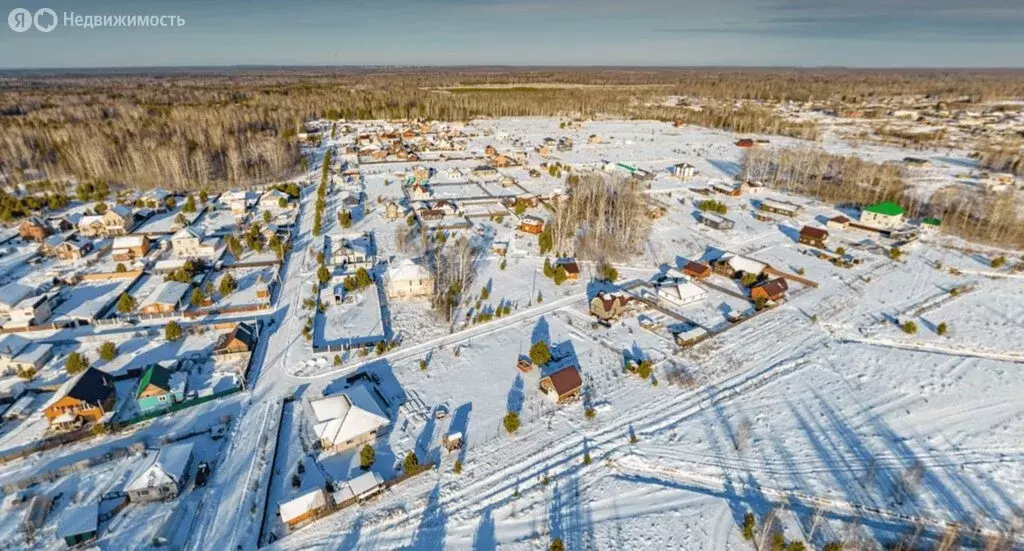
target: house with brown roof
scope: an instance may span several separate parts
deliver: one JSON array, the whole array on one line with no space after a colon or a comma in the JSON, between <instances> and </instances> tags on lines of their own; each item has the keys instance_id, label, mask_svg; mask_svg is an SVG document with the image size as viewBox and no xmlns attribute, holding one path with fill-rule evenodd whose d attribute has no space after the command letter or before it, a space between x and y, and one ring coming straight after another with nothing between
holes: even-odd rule
<instances>
[{"instance_id":1,"label":"house with brown roof","mask_svg":"<svg viewBox=\"0 0 1024 551\"><path fill-rule=\"evenodd\" d=\"M519 229L526 233L535 234L539 234L543 232L545 223L542 219L532 216L523 216L520 222Z\"/></svg>"},{"instance_id":2,"label":"house with brown roof","mask_svg":"<svg viewBox=\"0 0 1024 551\"><path fill-rule=\"evenodd\" d=\"M247 360L256 347L258 340L258 332L255 325L243 322L236 325L232 330L219 336L212 353L215 363L240 359Z\"/></svg>"},{"instance_id":3,"label":"house with brown roof","mask_svg":"<svg viewBox=\"0 0 1024 551\"><path fill-rule=\"evenodd\" d=\"M798 241L802 244L808 245L819 248L824 249L826 248L826 242L829 235L827 231L822 229L808 226L804 226L800 231L798 238Z\"/></svg>"},{"instance_id":4,"label":"house with brown roof","mask_svg":"<svg viewBox=\"0 0 1024 551\"><path fill-rule=\"evenodd\" d=\"M556 260L555 268L562 267L565 271L568 279L574 281L579 279L580 273L580 267L574 258L561 258Z\"/></svg>"},{"instance_id":5,"label":"house with brown roof","mask_svg":"<svg viewBox=\"0 0 1024 551\"><path fill-rule=\"evenodd\" d=\"M612 293L601 291L590 301L590 310L591 314L603 321L607 321L615 319L619 317L625 313L627 304L631 303L631 297L623 293L616 292Z\"/></svg>"},{"instance_id":6,"label":"house with brown roof","mask_svg":"<svg viewBox=\"0 0 1024 551\"><path fill-rule=\"evenodd\" d=\"M570 401L579 397L582 389L582 379L576 366L569 365L553 372L539 381L539 390L557 403L564 403Z\"/></svg>"},{"instance_id":7,"label":"house with brown roof","mask_svg":"<svg viewBox=\"0 0 1024 551\"><path fill-rule=\"evenodd\" d=\"M41 242L54 232L51 226L44 220L38 217L33 216L25 219L19 227L19 235L27 241Z\"/></svg>"},{"instance_id":8,"label":"house with brown roof","mask_svg":"<svg viewBox=\"0 0 1024 551\"><path fill-rule=\"evenodd\" d=\"M750 288L750 295L753 300L770 300L776 302L785 297L785 294L788 290L788 284L785 279L780 277L766 281Z\"/></svg>"},{"instance_id":9,"label":"house with brown roof","mask_svg":"<svg viewBox=\"0 0 1024 551\"><path fill-rule=\"evenodd\" d=\"M510 157L506 155L501 154L493 157L490 162L492 167L500 168L504 168L512 166L516 164L514 160Z\"/></svg>"},{"instance_id":10,"label":"house with brown roof","mask_svg":"<svg viewBox=\"0 0 1024 551\"><path fill-rule=\"evenodd\" d=\"M846 217L841 215L829 219L826 224L830 229L835 229L840 230L847 229L851 221Z\"/></svg>"},{"instance_id":11,"label":"house with brown roof","mask_svg":"<svg viewBox=\"0 0 1024 551\"><path fill-rule=\"evenodd\" d=\"M711 267L706 264L693 261L688 261L682 269L683 274L694 279L704 279L710 276L712 273Z\"/></svg>"},{"instance_id":12,"label":"house with brown roof","mask_svg":"<svg viewBox=\"0 0 1024 551\"><path fill-rule=\"evenodd\" d=\"M86 423L99 421L106 413L113 411L116 399L116 392L113 376L91 367L70 379L61 386L44 409L44 413L50 426L59 429L70 429Z\"/></svg>"}]
</instances>

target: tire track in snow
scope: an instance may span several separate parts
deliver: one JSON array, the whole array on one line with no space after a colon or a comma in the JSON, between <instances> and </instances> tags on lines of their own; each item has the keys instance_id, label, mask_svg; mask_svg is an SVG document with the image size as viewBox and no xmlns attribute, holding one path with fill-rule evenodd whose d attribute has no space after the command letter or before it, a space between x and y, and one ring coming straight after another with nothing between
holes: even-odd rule
<instances>
[{"instance_id":1,"label":"tire track in snow","mask_svg":"<svg viewBox=\"0 0 1024 551\"><path fill-rule=\"evenodd\" d=\"M682 395L671 395L662 400L648 402L645 408L619 417L613 422L585 435L590 450L606 449L605 456L628 446L625 436L630 426L636 426L635 434L650 435L672 426L713 406L760 387L778 378L789 375L810 363L798 352L795 360L791 357L773 364L752 374L745 371L719 382L717 386L695 390ZM509 453L503 454L493 449L492 454L512 460L517 456L530 458L528 463L519 463L458 487L440 498L436 506L444 509L448 516L474 514L485 508L503 505L517 488L521 493L531 491L541 486L540 477L550 472L556 479L555 467L564 464L571 465L559 474L563 475L582 466L580 445L575 438L571 442L553 446L545 443L532 447L524 454ZM407 510L401 518L391 519L369 529L364 524L363 533L395 530L419 519L426 507L418 506ZM505 442L503 447L521 446L521 438ZM323 534L309 534L315 539ZM286 542L294 536L290 536L281 542ZM292 541L298 543L307 538Z\"/></svg>"}]
</instances>

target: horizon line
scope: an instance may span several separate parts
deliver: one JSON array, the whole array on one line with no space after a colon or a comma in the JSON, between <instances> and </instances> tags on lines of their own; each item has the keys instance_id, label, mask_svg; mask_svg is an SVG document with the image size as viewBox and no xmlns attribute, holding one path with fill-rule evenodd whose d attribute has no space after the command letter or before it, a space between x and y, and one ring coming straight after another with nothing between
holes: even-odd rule
<instances>
[{"instance_id":1,"label":"horizon line","mask_svg":"<svg viewBox=\"0 0 1024 551\"><path fill-rule=\"evenodd\" d=\"M0 68L0 74L10 74L53 73L60 74L90 72L118 72L127 73L140 72L225 71L263 70L366 70L399 69L453 69L550 70L555 69L566 70L721 70L776 71L780 70L803 71L825 70L830 71L880 71L884 72L917 71L937 72L944 71L967 72L986 72L995 71L1024 72L1024 66L857 66L831 65L665 65L531 64L520 65L500 64L365 64L334 65L314 64L251 64L201 65L143 65L71 67L22 67Z\"/></svg>"}]
</instances>

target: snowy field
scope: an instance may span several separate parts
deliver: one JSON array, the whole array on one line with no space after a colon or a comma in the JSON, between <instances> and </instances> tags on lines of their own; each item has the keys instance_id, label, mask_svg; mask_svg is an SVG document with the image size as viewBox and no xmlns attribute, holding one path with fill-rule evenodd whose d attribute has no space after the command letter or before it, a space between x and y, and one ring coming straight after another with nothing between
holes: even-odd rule
<instances>
[{"instance_id":1,"label":"snowy field","mask_svg":"<svg viewBox=\"0 0 1024 551\"><path fill-rule=\"evenodd\" d=\"M480 220L496 240L511 242L504 271L496 255L481 263L474 285L490 289L484 308L506 301L532 315L478 325L455 323L468 336L456 340L434 321L424 301L396 301L390 306L394 327L420 354L395 353L360 369L388 367L407 396L390 434L378 441L378 452L398 456L411 449L440 466L373 501L319 520L274 545L290 550L315 545L345 548L484 548L535 549L560 536L572 548L620 549L625 548L746 549L739 527L746 510L773 519L786 538L805 541L817 548L832 540L896 542L914 532L911 518L922 519L921 542L937 537L946 521L996 530L1010 521L1024 492L1020 418L1024 405L1014 394L1023 382L1019 346L1024 293L1018 278L988 276L987 256L956 251L957 241L933 234L907 246L899 262L886 257L889 240L854 230L832 230L828 248L844 247L859 264L849 268L835 267L795 240L802 225L819 225L842 212L813 200L775 192L739 197L711 196L726 204L736 227L722 231L697 223L694 202L707 198L691 191L734 176L740 157L732 134L653 123L589 122L578 131L559 130L557 121L506 119L484 122L536 145L545 136L575 135L575 150L551 154L560 161L584 166L610 160L660 172L679 159L694 163L702 174L688 182L658 175L649 193L668 210L655 224L643 257L618 267L623 278L650 278L661 267L676 267L730 250L817 282L817 288L793 284L786 304L735 326L724 320L723 311L749 309L750 303L709 287L705 300L672 310L720 334L681 352L665 331L649 332L637 325L641 316L672 324L667 315L647 309L608 328L592 328L584 300L592 267L582 263L581 282L556 286L542 274L534 237L513 234L507 215L503 224ZM582 402L557 408L538 393L536 373L520 374L514 364L540 333L573 352L589 392ZM805 209L794 218L772 214L770 222L755 219L756 206L765 198L795 202ZM626 356L654 360L656 385L622 372ZM451 455L439 448L440 436L455 429L467 435L465 448ZM398 199L396 185L383 186L383 176L366 177L367 194ZM524 426L511 438L502 427L502 416L519 407ZM521 178L531 193L554 191L557 180ZM901 159L906 152L880 145L867 151L876 160ZM708 283L738 293L742 289L729 279L714 275ZM439 405L461 414L438 422L429 414ZM916 319L919 332L906 335L897 322ZM400 255L389 239L379 239L385 256ZM503 147L492 138L479 137L474 144ZM825 148L848 153L847 145L828 141ZM590 133L601 134L603 144L585 144ZM455 458L463 459L463 473L452 473ZM947 174L938 161L929 178ZM945 336L935 333L939 322L949 324ZM586 420L584 408L594 407L596 419ZM772 144L797 142L772 136Z\"/></svg>"},{"instance_id":2,"label":"snowy field","mask_svg":"<svg viewBox=\"0 0 1024 551\"><path fill-rule=\"evenodd\" d=\"M928 231L890 259L891 239L853 229L829 230L828 251L843 247L852 266L838 267L798 240L799 229L848 213L806 197L767 190L736 197L699 195L696 190L732 181L742 157L732 133L646 121L598 121L559 129L560 119L481 119L466 127L468 157L491 145L503 153L524 148L528 166L500 169L531 194L551 194L565 185L543 169L535 179L527 170L547 161L600 170L608 161L653 171L647 196L664 210L638 256L615 263L620 283L630 293L659 273L730 251L791 275L788 296L778 306L756 313L740 282L718 274L696 284L707 294L686 306L634 304L634 311L606 326L594 323L587 301L610 284L594 282L596 264L580 260L580 278L557 285L544 275L537 237L517 231L518 217L497 204L458 206L474 216L471 228L446 233L472 238L482 246L473 279L448 322L431 310L428 298L384 301L373 286L313 316L312 298L333 302L333 282L318 291L316 254L324 239L311 231L316 185L304 187L292 252L284 265L274 307L258 314L265 321L247 391L89 440L18 460L0 469L0 484L12 482L133 444L154 448L166 437L232 420L224 442L195 435L214 471L206 489L190 489L174 502L128 508L100 526L100 549L148 547L157 533L174 533L172 548L256 550L260 539L275 549L545 549L556 536L570 549L754 549L740 531L744 513L751 512L786 537L818 549L835 540L863 550L901 542L932 549L952 522L963 529L962 545L980 547L971 532L992 534L1011 525L1024 499L1024 348L1024 279L1008 267L991 268L996 251ZM317 448L311 401L357 384L371 386L391 424L376 433L372 471L389 481L402 474L402 459L410 452L433 468L395 484L378 496L289 531L277 513L280 502L361 474L358 448L331 454ZM205 362L221 330L211 330L166 343L161 328L67 330L48 335L57 355L38 376L39 385L64 381L63 357L72 350L83 352L102 370L119 375L159 361L194 358L188 387L211 393L238 384L236 368ZM463 184L480 159L363 165L352 190L366 194L350 229L338 227L341 192L329 194L321 231L328 235L373 231L380 260L395 264L410 255L397 244L407 213L389 222L381 198L407 206L401 183L416 163L436 168L434 200L523 192L517 186ZM39 490L52 495L67 487L82 501L110 491L133 469L129 458L46 482ZM540 391L540 378L567 364L579 368L583 396L558 405ZM26 445L45 431L41 392L29 418L0 426L0 451ZM913 175L923 193L957 181L965 167L954 150ZM78 284L62 313L87 313L122 292L118 282ZM311 316L318 346L391 334L400 344L386 351L315 352L303 330ZM816 146L877 160L899 160L911 153L892 146L854 146L831 134ZM735 227L723 231L699 223L697 202L710 198L723 203ZM225 303L245 304L258 274L272 274L272 267L233 269L240 288ZM713 333L692 347L677 347L670 329L684 319ZM541 340L551 345L554 363L523 373L516 362ZM804 208L795 217L754 215L764 199L789 201ZM542 158L532 150L546 138L573 137L574 148ZM686 160L700 172L691 180L672 178L665 169ZM14 535L21 516L20 510L0 513L0 533ZM626 361L651 361L654 373L647 380L625 369ZM316 183L328 141L314 152L308 179ZM118 358L98 361L98 347L107 340L118 345ZM441 439L454 431L463 434L462 448L447 452ZM133 379L118 381L119 403L130 402ZM812 144L770 135L768 147ZM512 411L522 424L510 435L502 420ZM220 211L204 215L202 224L228 223ZM140 295L160 277L148 275L133 292ZM549 219L549 210L537 206L526 213ZM745 319L728 321L730 311L743 312ZM503 257L492 244L508 244Z\"/></svg>"}]
</instances>

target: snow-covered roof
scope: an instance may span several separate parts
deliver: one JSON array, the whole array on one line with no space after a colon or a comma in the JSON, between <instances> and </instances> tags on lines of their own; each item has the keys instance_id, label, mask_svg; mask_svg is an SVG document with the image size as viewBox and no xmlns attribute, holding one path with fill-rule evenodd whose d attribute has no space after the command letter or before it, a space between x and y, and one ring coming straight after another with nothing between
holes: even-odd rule
<instances>
[{"instance_id":1,"label":"snow-covered roof","mask_svg":"<svg viewBox=\"0 0 1024 551\"><path fill-rule=\"evenodd\" d=\"M765 199L760 202L762 206L778 210L787 211L798 212L802 210L801 206L792 203L770 199Z\"/></svg>"},{"instance_id":2,"label":"snow-covered roof","mask_svg":"<svg viewBox=\"0 0 1024 551\"><path fill-rule=\"evenodd\" d=\"M190 284L176 281L164 281L154 289L140 305L140 309L154 304L169 305L178 305L190 288Z\"/></svg>"},{"instance_id":3,"label":"snow-covered roof","mask_svg":"<svg viewBox=\"0 0 1024 551\"><path fill-rule=\"evenodd\" d=\"M99 519L99 501L75 507L70 507L65 510L58 521L57 536L62 538L84 534L97 531Z\"/></svg>"},{"instance_id":4,"label":"snow-covered roof","mask_svg":"<svg viewBox=\"0 0 1024 551\"><path fill-rule=\"evenodd\" d=\"M186 226L180 230L173 235L171 239L173 240L188 239L196 238L201 240L202 236L198 231L194 229L189 226Z\"/></svg>"},{"instance_id":5,"label":"snow-covered roof","mask_svg":"<svg viewBox=\"0 0 1024 551\"><path fill-rule=\"evenodd\" d=\"M16 356L15 360L18 362L34 364L52 352L52 345L45 343L39 343L34 346L26 349L21 353Z\"/></svg>"},{"instance_id":6,"label":"snow-covered roof","mask_svg":"<svg viewBox=\"0 0 1024 551\"><path fill-rule=\"evenodd\" d=\"M708 212L700 212L699 215L702 219L719 224L732 222L731 220L723 216L714 213Z\"/></svg>"},{"instance_id":7,"label":"snow-covered roof","mask_svg":"<svg viewBox=\"0 0 1024 551\"><path fill-rule=\"evenodd\" d=\"M432 278L429 271L422 263L409 259L405 259L390 266L387 273L389 280L394 281L418 280Z\"/></svg>"},{"instance_id":8,"label":"snow-covered roof","mask_svg":"<svg viewBox=\"0 0 1024 551\"><path fill-rule=\"evenodd\" d=\"M289 522L311 511L326 507L327 504L325 491L318 488L279 505L279 513L282 521Z\"/></svg>"},{"instance_id":9,"label":"snow-covered roof","mask_svg":"<svg viewBox=\"0 0 1024 551\"><path fill-rule=\"evenodd\" d=\"M368 390L365 385L357 385L340 394L316 400L310 403L317 420L313 430L319 439L337 443L343 443L362 435L388 425L390 421Z\"/></svg>"},{"instance_id":10,"label":"snow-covered roof","mask_svg":"<svg viewBox=\"0 0 1024 551\"><path fill-rule=\"evenodd\" d=\"M332 494L333 503L338 504L343 503L355 497L355 495L349 485L346 484L341 486L342 487Z\"/></svg>"},{"instance_id":11,"label":"snow-covered roof","mask_svg":"<svg viewBox=\"0 0 1024 551\"><path fill-rule=\"evenodd\" d=\"M3 411L3 418L17 418L27 413L29 407L35 399L35 396L31 394L27 394L17 399L13 404Z\"/></svg>"},{"instance_id":12,"label":"snow-covered roof","mask_svg":"<svg viewBox=\"0 0 1024 551\"><path fill-rule=\"evenodd\" d=\"M164 260L159 260L154 263L153 269L158 272L169 272L183 267L188 262L184 259L166 259Z\"/></svg>"},{"instance_id":13,"label":"snow-covered roof","mask_svg":"<svg viewBox=\"0 0 1024 551\"><path fill-rule=\"evenodd\" d=\"M193 443L188 442L169 445L161 448L148 466L141 472L126 486L125 491L136 491L169 484L180 485L185 477L187 468L192 457Z\"/></svg>"},{"instance_id":14,"label":"snow-covered roof","mask_svg":"<svg viewBox=\"0 0 1024 551\"><path fill-rule=\"evenodd\" d=\"M695 326L683 331L676 334L676 338L681 341L686 341L695 339L700 338L704 336L708 333L703 327Z\"/></svg>"},{"instance_id":15,"label":"snow-covered roof","mask_svg":"<svg viewBox=\"0 0 1024 551\"><path fill-rule=\"evenodd\" d=\"M95 215L87 215L81 217L78 222L78 227L86 227L96 223L103 223L103 216Z\"/></svg>"},{"instance_id":16,"label":"snow-covered roof","mask_svg":"<svg viewBox=\"0 0 1024 551\"><path fill-rule=\"evenodd\" d=\"M741 271L745 273L760 274L768 265L749 258L737 255L729 255L723 258L734 271Z\"/></svg>"},{"instance_id":17,"label":"snow-covered roof","mask_svg":"<svg viewBox=\"0 0 1024 551\"><path fill-rule=\"evenodd\" d=\"M355 496L360 496L373 491L383 484L383 480L377 472L368 471L350 480L347 484Z\"/></svg>"},{"instance_id":18,"label":"snow-covered roof","mask_svg":"<svg viewBox=\"0 0 1024 551\"><path fill-rule=\"evenodd\" d=\"M0 341L0 358L12 358L20 354L32 341L20 335L10 334L12 335L5 335Z\"/></svg>"},{"instance_id":19,"label":"snow-covered roof","mask_svg":"<svg viewBox=\"0 0 1024 551\"><path fill-rule=\"evenodd\" d=\"M145 237L141 235L127 235L125 236L118 236L113 240L112 249L128 249L142 246L144 242Z\"/></svg>"},{"instance_id":20,"label":"snow-covered roof","mask_svg":"<svg viewBox=\"0 0 1024 551\"><path fill-rule=\"evenodd\" d=\"M0 306L12 308L19 302L34 292L34 288L15 282L0 288Z\"/></svg>"},{"instance_id":21,"label":"snow-covered roof","mask_svg":"<svg viewBox=\"0 0 1024 551\"><path fill-rule=\"evenodd\" d=\"M685 303L702 298L706 295L706 291L695 284L684 279L678 280L664 280L655 283L659 288L659 293L667 299Z\"/></svg>"}]
</instances>

